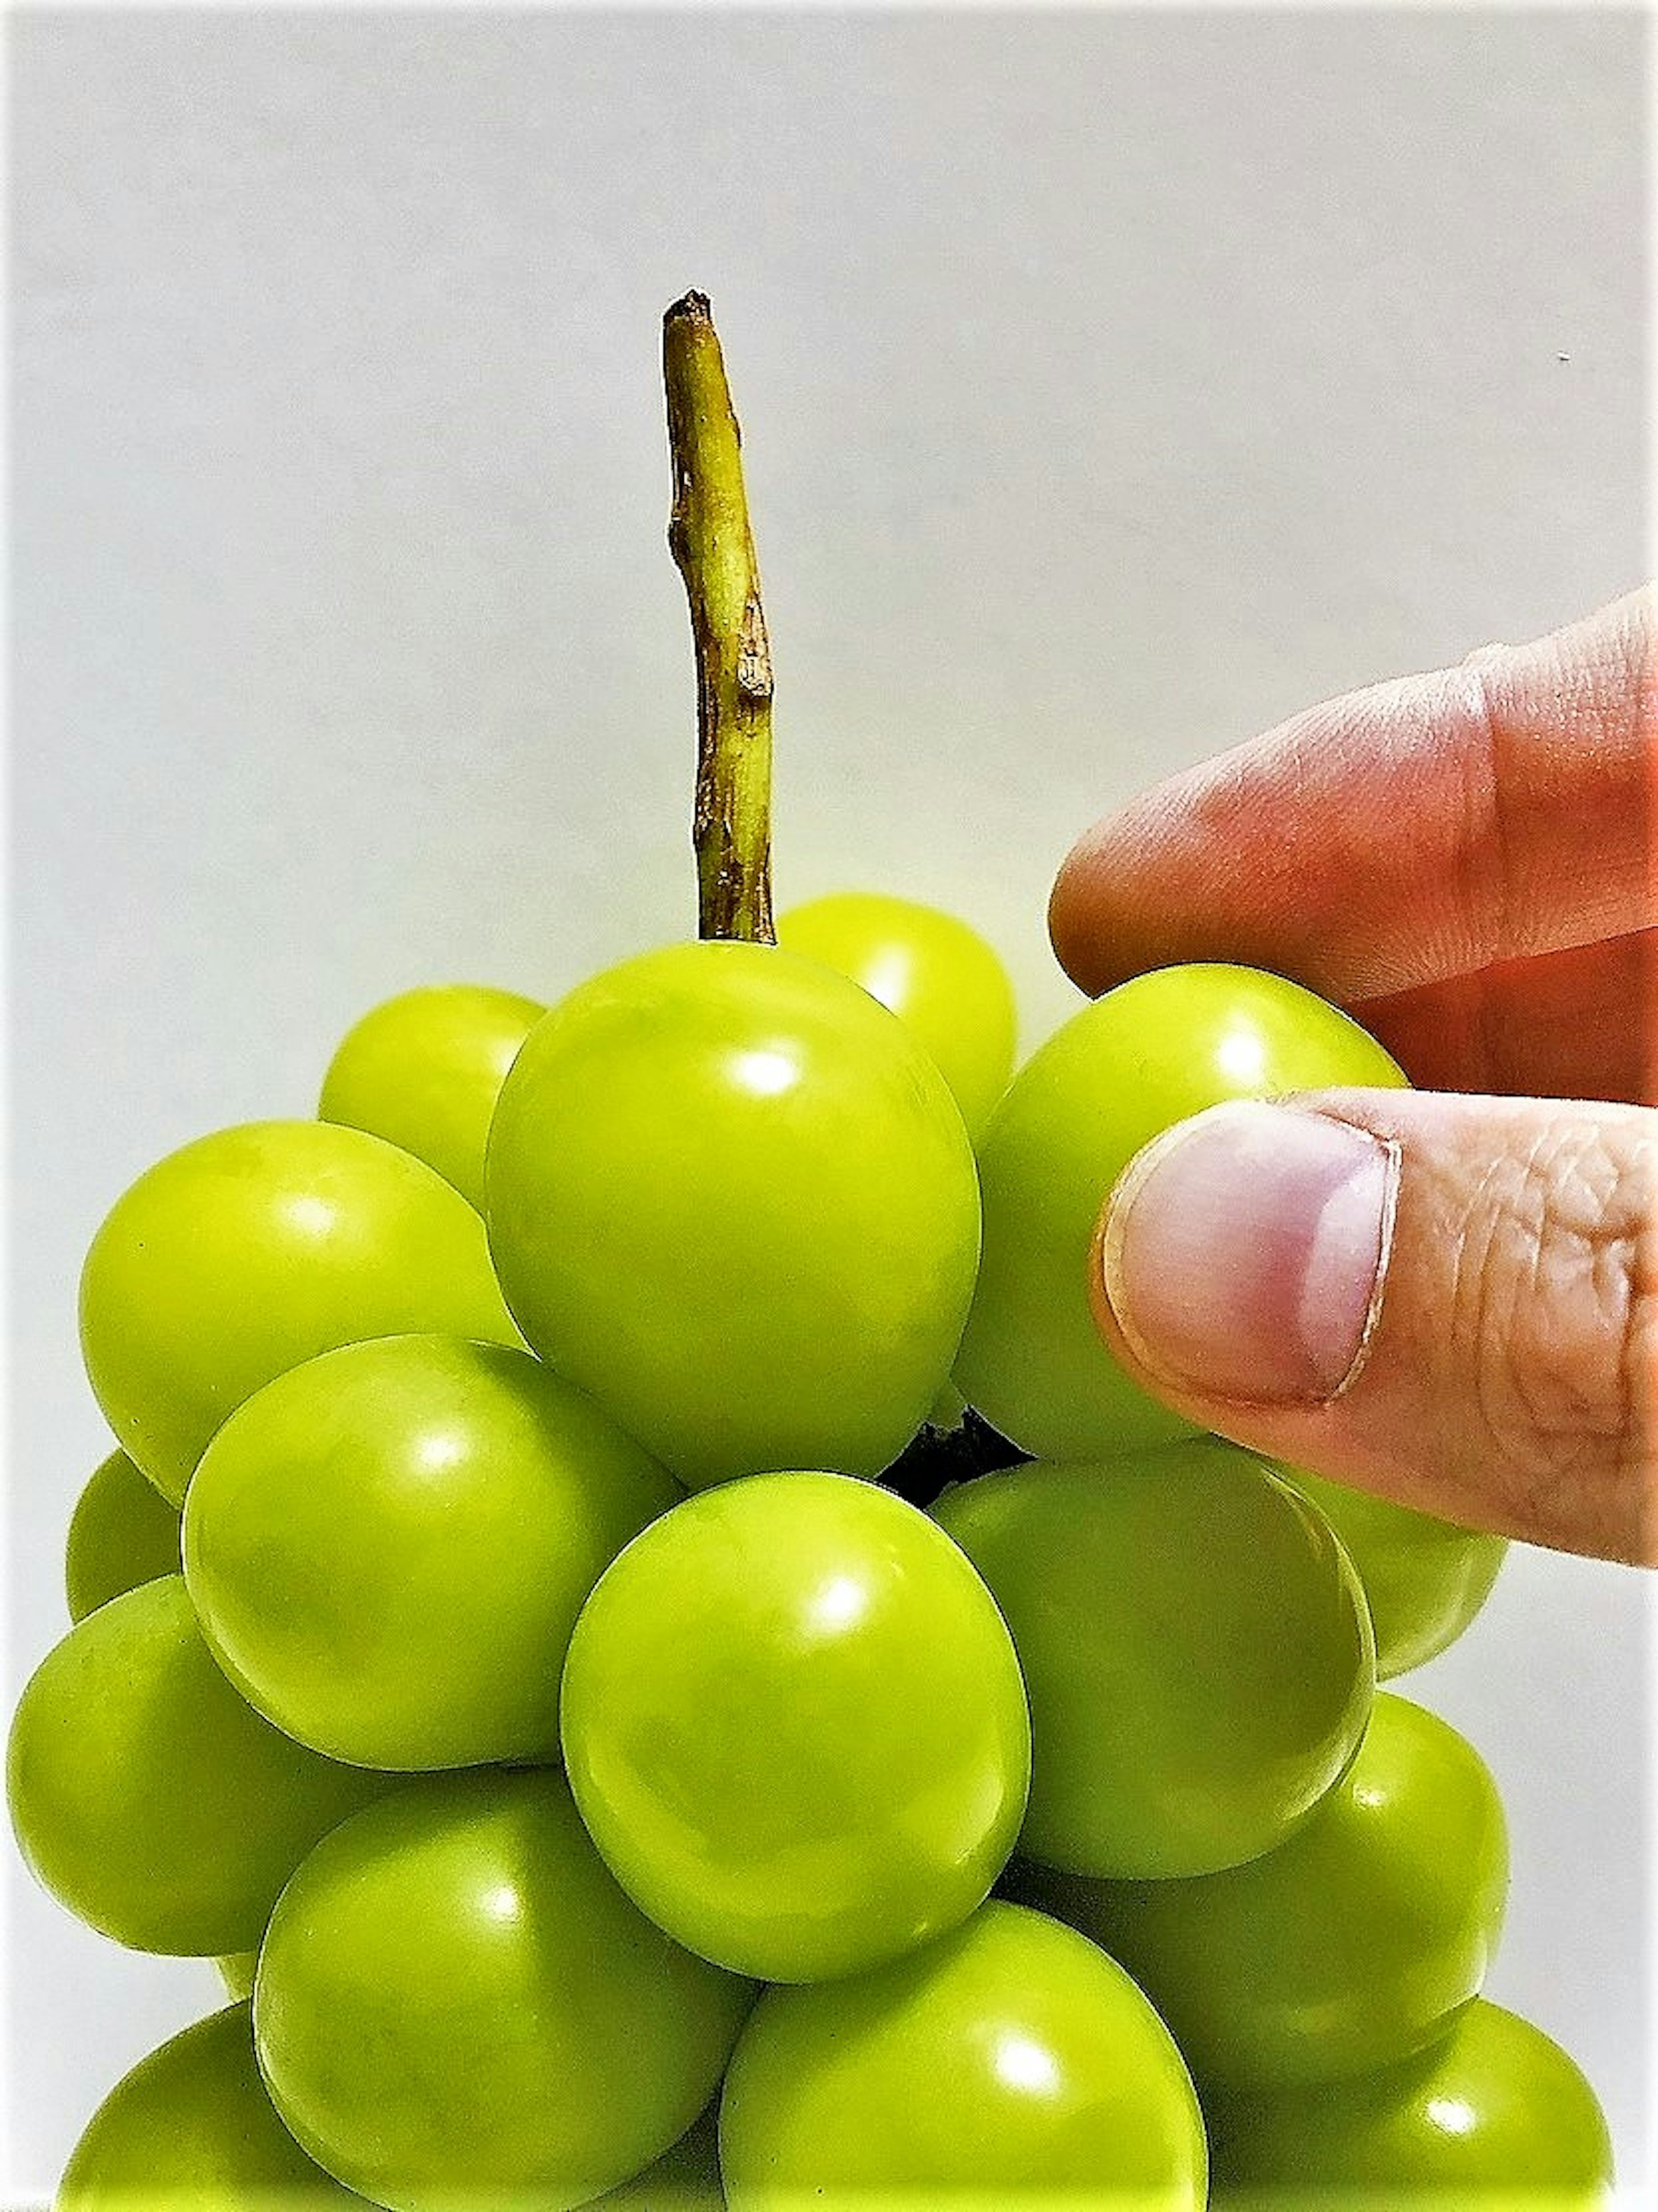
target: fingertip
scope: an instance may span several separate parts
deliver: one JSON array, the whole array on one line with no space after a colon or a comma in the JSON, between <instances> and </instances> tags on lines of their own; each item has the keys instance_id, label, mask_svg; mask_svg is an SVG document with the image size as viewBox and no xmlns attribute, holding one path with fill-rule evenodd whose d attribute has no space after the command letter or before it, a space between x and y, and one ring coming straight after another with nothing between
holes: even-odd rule
<instances>
[{"instance_id":1,"label":"fingertip","mask_svg":"<svg viewBox=\"0 0 1658 2212\"><path fill-rule=\"evenodd\" d=\"M1050 944L1060 965L1079 988L1093 994L1089 975L1089 937L1086 917L1089 887L1096 869L1096 854L1100 825L1096 823L1075 842L1059 866L1049 896L1047 919Z\"/></svg>"},{"instance_id":2,"label":"fingertip","mask_svg":"<svg viewBox=\"0 0 1658 2212\"><path fill-rule=\"evenodd\" d=\"M1658 1304L1645 1296L1657 1138L1649 1109L1389 1090L1318 1092L1275 1103L1232 1102L1178 1125L1139 1154L1115 1186L1095 1229L1088 1291L1104 1346L1133 1380L1186 1418L1252 1449L1459 1524L1565 1550L1658 1565L1658 1468L1643 1388L1658 1373Z\"/></svg>"},{"instance_id":3,"label":"fingertip","mask_svg":"<svg viewBox=\"0 0 1658 2212\"><path fill-rule=\"evenodd\" d=\"M1094 823L1071 848L1056 875L1048 900L1048 925L1053 951L1066 975L1087 996L1096 997L1141 972L1188 957L1178 939L1169 939L1165 925L1174 906L1161 884L1162 848L1159 817L1138 801Z\"/></svg>"}]
</instances>

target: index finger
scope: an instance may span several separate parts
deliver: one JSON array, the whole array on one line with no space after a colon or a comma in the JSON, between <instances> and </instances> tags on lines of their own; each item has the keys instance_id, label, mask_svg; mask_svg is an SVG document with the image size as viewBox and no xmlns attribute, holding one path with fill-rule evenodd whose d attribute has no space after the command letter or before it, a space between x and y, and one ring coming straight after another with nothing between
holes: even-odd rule
<instances>
[{"instance_id":1,"label":"index finger","mask_svg":"<svg viewBox=\"0 0 1658 2212\"><path fill-rule=\"evenodd\" d=\"M1050 928L1060 963L1093 995L1136 973L1181 961L1224 960L1268 968L1344 1005L1631 933L1658 921L1652 821L1658 796L1658 678L1654 675L1655 594L1649 587L1531 646L1490 647L1452 670L1390 682L1324 704L1151 790L1085 834L1063 865L1050 903Z\"/></svg>"}]
</instances>

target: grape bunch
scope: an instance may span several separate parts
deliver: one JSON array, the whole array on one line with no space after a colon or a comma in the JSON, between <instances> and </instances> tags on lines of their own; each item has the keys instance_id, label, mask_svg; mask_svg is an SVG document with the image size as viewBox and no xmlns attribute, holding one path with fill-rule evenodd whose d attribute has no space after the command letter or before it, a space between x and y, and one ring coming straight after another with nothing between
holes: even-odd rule
<instances>
[{"instance_id":1,"label":"grape bunch","mask_svg":"<svg viewBox=\"0 0 1658 2212\"><path fill-rule=\"evenodd\" d=\"M398 2212L568 2212L580 2205L768 2212L1335 2212L1524 2202L1536 2212L1587 2212L1611 2185L1607 2129L1582 2074L1546 2036L1480 1997L1508 1887L1503 1808L1476 1751L1388 1682L1445 1648L1479 1612L1505 1547L1194 1433L1114 1364L1090 1321L1086 1258L1104 1193L1141 1145L1219 1099L1405 1078L1347 1018L1281 978L1215 965L1146 975L1076 1014L1015 1073L1013 994L995 954L964 922L904 899L849 892L770 920L768 848L748 834L768 758L769 674L728 402L705 304L693 295L668 318L676 549L691 596L708 790L701 939L640 951L547 1006L482 987L410 991L368 1013L328 1064L317 1120L256 1123L185 1144L118 1200L87 1255L79 1318L88 1379L116 1442L75 1510L65 1558L71 1629L27 1683L10 1731L7 1789L18 1843L40 1882L94 1929L137 1950L217 1960L231 2003L151 2053L93 2115L60 2184L58 2212L225 2212L368 2203Z\"/></svg>"}]
</instances>

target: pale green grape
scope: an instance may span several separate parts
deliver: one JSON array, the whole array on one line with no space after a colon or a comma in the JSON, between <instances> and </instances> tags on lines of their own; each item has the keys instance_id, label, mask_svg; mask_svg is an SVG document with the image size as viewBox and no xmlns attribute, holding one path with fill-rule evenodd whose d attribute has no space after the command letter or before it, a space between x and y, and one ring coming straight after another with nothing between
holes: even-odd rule
<instances>
[{"instance_id":1,"label":"pale green grape","mask_svg":"<svg viewBox=\"0 0 1658 2212\"><path fill-rule=\"evenodd\" d=\"M678 1486L587 1398L525 1352L442 1336L404 1336L343 1346L288 1370L244 1402L210 1442L192 1481L185 1511L185 1573L210 1649L250 1701L294 1738L332 1757L375 1767L410 1770L557 1758L559 1674L576 1614L605 1565L641 1528L683 1496Z\"/></svg>"},{"instance_id":2,"label":"pale green grape","mask_svg":"<svg viewBox=\"0 0 1658 2212\"><path fill-rule=\"evenodd\" d=\"M27 1685L10 1729L7 1796L23 1857L52 1895L89 1925L131 1948L209 1957L256 1947L279 1891L301 1859L327 1830L387 1788L387 1778L328 1761L292 1741L252 1710L225 1679L203 1643L181 1577L157 1578L106 1603L82 1620L44 1660Z\"/></svg>"},{"instance_id":3,"label":"pale green grape","mask_svg":"<svg viewBox=\"0 0 1658 2212\"><path fill-rule=\"evenodd\" d=\"M489 1127L501 1085L523 1040L547 1009L537 1001L487 986L459 985L415 988L386 1000L363 1016L342 1040L325 1073L319 1109L321 1119L371 1132L425 1161L481 1211L483 1204L485 1152Z\"/></svg>"},{"instance_id":4,"label":"pale green grape","mask_svg":"<svg viewBox=\"0 0 1658 2212\"><path fill-rule=\"evenodd\" d=\"M1012 1073L1017 1023L1012 989L999 958L981 936L955 915L910 900L866 890L828 895L797 906L777 917L778 943L848 975L902 1020L935 1061L952 1091L969 1133L976 1138Z\"/></svg>"},{"instance_id":5,"label":"pale green grape","mask_svg":"<svg viewBox=\"0 0 1658 2212\"><path fill-rule=\"evenodd\" d=\"M262 1949L253 2008L259 2062L279 2113L319 2162L392 2212L562 2212L637 2174L682 2136L709 2100L753 1999L752 1986L689 1954L650 1924L615 1885L583 1830L562 1776L552 1770L493 1771L418 1779L338 1828L306 1860L282 1895Z\"/></svg>"},{"instance_id":6,"label":"pale green grape","mask_svg":"<svg viewBox=\"0 0 1658 2212\"><path fill-rule=\"evenodd\" d=\"M181 1571L179 1513L125 1452L117 1449L100 1462L84 1487L71 1517L65 1549L65 1591L71 1620L76 1623L108 1600L159 1576Z\"/></svg>"},{"instance_id":7,"label":"pale green grape","mask_svg":"<svg viewBox=\"0 0 1658 2212\"><path fill-rule=\"evenodd\" d=\"M1467 1628L1489 1596L1508 1550L1507 1539L1467 1528L1287 1466L1281 1471L1333 1525L1352 1559L1365 1589L1375 1629L1378 1678L1390 1679L1424 1663L1445 1650Z\"/></svg>"},{"instance_id":8,"label":"pale green grape","mask_svg":"<svg viewBox=\"0 0 1658 2212\"><path fill-rule=\"evenodd\" d=\"M54 2212L344 2212L365 2201L332 2179L302 2151L275 2113L254 2061L248 2005L242 2002L195 2024L154 2051L120 2081L94 2113L71 2156L54 2202Z\"/></svg>"},{"instance_id":9,"label":"pale green grape","mask_svg":"<svg viewBox=\"0 0 1658 2212\"><path fill-rule=\"evenodd\" d=\"M1017 1894L1072 1923L1126 1966L1169 2025L1202 2089L1275 2090L1365 2073L1409 2057L1440 2039L1480 1988L1501 1929L1509 1879L1504 1818L1491 1776L1470 1745L1441 1719L1388 1692L1377 1694L1365 1741L1347 1774L1286 1843L1244 1865L1182 1881L1095 1881L1021 1865L1013 1884Z\"/></svg>"},{"instance_id":10,"label":"pale green grape","mask_svg":"<svg viewBox=\"0 0 1658 2212\"><path fill-rule=\"evenodd\" d=\"M1092 1876L1160 1877L1203 1874L1256 1856L1284 1840L1344 1772L1365 1729L1374 1687L1373 1650L1365 1601L1351 1563L1322 1518L1254 1455L1218 1441L1196 1440L1095 1466L1027 1464L945 1491L932 1511L981 1572L1010 1626L1029 1693L1034 1778L1019 1850L1048 1863Z\"/></svg>"},{"instance_id":11,"label":"pale green grape","mask_svg":"<svg viewBox=\"0 0 1658 2212\"><path fill-rule=\"evenodd\" d=\"M1204 2100L1214 2156L1213 2212L1608 2212L1614 2173L1607 2122L1586 2078L1567 2053L1529 2022L1477 1998L1430 2049L1402 2063L1347 2081L1256 2095L1213 2094Z\"/></svg>"},{"instance_id":12,"label":"pale green grape","mask_svg":"<svg viewBox=\"0 0 1658 2212\"><path fill-rule=\"evenodd\" d=\"M1146 1395L1103 1347L1090 1308L1090 1244L1108 1192L1135 1153L1171 1124L1224 1099L1267 1097L1330 1084L1400 1085L1406 1079L1387 1054L1343 1014L1293 983L1251 969L1210 964L1169 968L1135 978L1075 1015L1020 1068L978 1146L984 1209L983 1259L954 1375L966 1399L1012 1442L1042 1459L1090 1461L1193 1433L1192 1425Z\"/></svg>"},{"instance_id":13,"label":"pale green grape","mask_svg":"<svg viewBox=\"0 0 1658 2212\"><path fill-rule=\"evenodd\" d=\"M814 963L775 947L718 940L650 952L592 979L551 1011L525 1044L505 1084L491 1133L488 1167L489 1241L507 1299L530 1343L691 1488L760 1470L822 1466L873 1475L896 1455L921 1424L947 1377L971 1289L979 1232L973 1151L943 1078L899 1022L853 983Z\"/></svg>"},{"instance_id":14,"label":"pale green grape","mask_svg":"<svg viewBox=\"0 0 1658 2212\"><path fill-rule=\"evenodd\" d=\"M721 2154L731 2212L1202 2212L1205 2203L1205 2135L1191 2080L1168 2031L1124 1972L1095 1946L1043 1915L993 1900L956 1930L896 1962L846 1980L764 1992L740 2039L721 2098Z\"/></svg>"},{"instance_id":15,"label":"pale green grape","mask_svg":"<svg viewBox=\"0 0 1658 2212\"><path fill-rule=\"evenodd\" d=\"M859 1971L955 1926L984 1899L1011 1850L1025 1802L1030 1753L1024 1692L1011 1643L990 1595L961 1551L920 1512L873 1484L803 1471L756 1477L699 1494L653 1525L606 1571L576 1625L565 1672L562 1717L566 1764L582 1818L623 1885L652 1918L701 1955L768 1981L808 1981Z\"/></svg>"},{"instance_id":16,"label":"pale green grape","mask_svg":"<svg viewBox=\"0 0 1658 2212\"><path fill-rule=\"evenodd\" d=\"M303 1360L340 1344L412 1331L439 1330L509 1344L521 1341L500 1299L478 1215L428 1166L374 1135L320 1123L276 1121L226 1130L182 1148L152 1168L116 1203L89 1249L81 1282L82 1345L93 1390L122 1444L167 1498L179 1503L201 1451L222 1420L257 1388Z\"/></svg>"}]
</instances>

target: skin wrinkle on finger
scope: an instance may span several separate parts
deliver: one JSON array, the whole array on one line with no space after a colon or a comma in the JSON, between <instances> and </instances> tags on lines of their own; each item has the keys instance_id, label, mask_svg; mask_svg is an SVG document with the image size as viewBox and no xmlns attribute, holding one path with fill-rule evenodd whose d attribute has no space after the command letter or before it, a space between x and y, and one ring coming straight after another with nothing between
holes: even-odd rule
<instances>
[{"instance_id":1,"label":"skin wrinkle on finger","mask_svg":"<svg viewBox=\"0 0 1658 2212\"><path fill-rule=\"evenodd\" d=\"M1586 1118L1564 1107L1519 1154L1496 1154L1470 1188L1460 1180L1455 1153L1416 1157L1416 1172L1404 1184L1400 1240L1418 1279L1393 1308L1409 1311L1403 1340L1387 1341L1389 1297L1384 1293L1371 1369L1416 1361L1430 1378L1427 1398L1436 1431L1431 1457L1519 1533L1625 1559L1649 1553L1654 1438L1638 1418L1638 1378L1658 1342L1658 1314L1650 1297L1650 1188L1622 1170Z\"/></svg>"},{"instance_id":2,"label":"skin wrinkle on finger","mask_svg":"<svg viewBox=\"0 0 1658 2212\"><path fill-rule=\"evenodd\" d=\"M1464 820L1457 849L1464 879L1455 902L1461 914L1490 915L1496 941L1506 945L1516 942L1516 833L1507 797L1500 720L1485 674L1499 656L1492 655L1479 665L1464 665L1448 679L1463 690L1470 742L1457 757L1462 787Z\"/></svg>"},{"instance_id":3,"label":"skin wrinkle on finger","mask_svg":"<svg viewBox=\"0 0 1658 2212\"><path fill-rule=\"evenodd\" d=\"M1574 1510L1576 1499L1608 1465L1614 1516L1620 1491L1632 1478L1640 1449L1634 1382L1640 1337L1637 1300L1643 1223L1629 1200L1629 1186L1604 1148L1561 1144L1540 1148L1531 1164L1525 1212L1540 1212L1546 1226L1537 1234L1530 1280L1520 1288L1509 1339L1509 1384L1531 1429L1551 1449L1541 1472L1552 1493L1537 1503L1555 1515ZM1614 1351L1604 1393L1582 1389L1582 1372L1594 1372L1594 1347L1562 1344L1552 1319L1559 1311L1580 1316L1582 1329Z\"/></svg>"},{"instance_id":4,"label":"skin wrinkle on finger","mask_svg":"<svg viewBox=\"0 0 1658 2212\"><path fill-rule=\"evenodd\" d=\"M1626 1419L1624 1433L1633 1450L1658 1461L1658 1427L1652 1419L1658 1396L1658 1135L1656 1132L1637 1144L1632 1188L1625 1187L1631 1215L1627 1232L1630 1248L1627 1276L1631 1310L1625 1334L1625 1361L1622 1380Z\"/></svg>"},{"instance_id":5,"label":"skin wrinkle on finger","mask_svg":"<svg viewBox=\"0 0 1658 2212\"><path fill-rule=\"evenodd\" d=\"M1637 1460L1633 1479L1638 1480L1638 1462L1643 1455L1648 1465L1646 1512L1643 1531L1643 1555L1649 1562L1658 1562L1658 1474L1652 1471L1658 1460L1658 1139L1643 1143L1638 1152L1631 1292L1633 1311L1627 1335L1624 1390L1630 1417L1625 1441Z\"/></svg>"},{"instance_id":6,"label":"skin wrinkle on finger","mask_svg":"<svg viewBox=\"0 0 1658 2212\"><path fill-rule=\"evenodd\" d=\"M1501 649L1463 671L1470 720L1486 740L1485 811L1469 822L1470 850L1485 850L1487 872L1482 884L1477 868L1467 912L1491 915L1496 944L1547 952L1614 933L1568 933L1557 942L1527 946L1527 934L1547 909L1546 889L1554 829L1544 807L1539 835L1537 769L1550 765L1556 750L1546 742L1551 714L1565 756L1599 756L1621 781L1620 750L1629 752L1634 832L1626 857L1631 909L1643 922L1655 921L1650 830L1658 744L1652 694L1649 640L1658 598L1649 590L1619 602L1599 623L1578 624L1521 647ZM1619 847L1609 842L1575 854L1582 873L1564 885L1570 912L1591 913L1606 860L1618 860Z\"/></svg>"},{"instance_id":7,"label":"skin wrinkle on finger","mask_svg":"<svg viewBox=\"0 0 1658 2212\"><path fill-rule=\"evenodd\" d=\"M1601 1369L1602 1346L1626 1342L1631 1254L1607 1210L1616 1194L1611 1184L1595 1199L1590 1191L1592 1159L1558 1130L1541 1132L1527 1155L1496 1162L1478 1188L1468 1217L1480 1236L1458 1239L1451 1334L1452 1367L1460 1354L1473 1360L1476 1397L1491 1451L1490 1467L1545 1525L1565 1511L1582 1513L1585 1486L1612 1452L1614 1479L1626 1472L1616 1457L1628 1421L1621 1361ZM1467 1322L1459 1326L1464 1284L1472 1285ZM1561 1316L1576 1323L1563 1340Z\"/></svg>"},{"instance_id":8,"label":"skin wrinkle on finger","mask_svg":"<svg viewBox=\"0 0 1658 2212\"><path fill-rule=\"evenodd\" d=\"M1470 866L1462 904L1472 939L1483 928L1487 957L1462 963L1472 970L1514 952L1548 954L1658 921L1652 866L1651 809L1658 756L1649 642L1658 599L1649 587L1584 622L1524 646L1497 650L1449 676L1459 685L1473 769L1466 841ZM1588 839L1578 834L1590 817L1600 833ZM1592 919L1610 910L1618 919L1596 928ZM1584 762L1602 787L1582 781Z\"/></svg>"}]
</instances>

